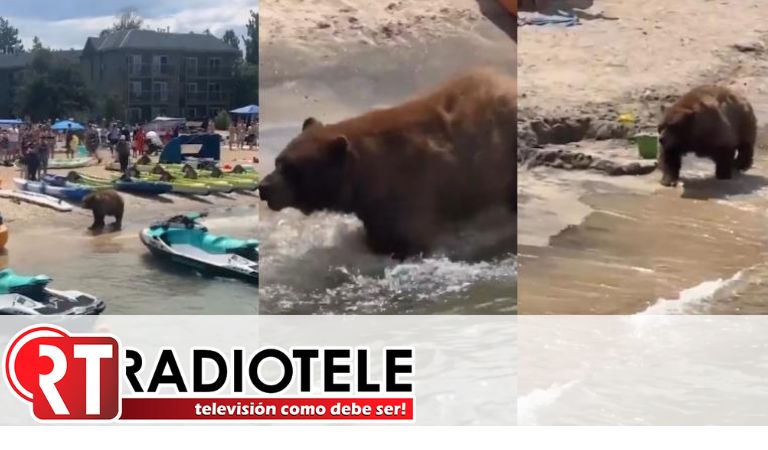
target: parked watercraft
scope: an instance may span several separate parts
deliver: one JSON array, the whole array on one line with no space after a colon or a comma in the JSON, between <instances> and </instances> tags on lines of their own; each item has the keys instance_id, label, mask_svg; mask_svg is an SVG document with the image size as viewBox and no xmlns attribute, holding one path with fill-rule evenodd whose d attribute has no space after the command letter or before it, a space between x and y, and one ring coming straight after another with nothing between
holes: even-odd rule
<instances>
[{"instance_id":1,"label":"parked watercraft","mask_svg":"<svg viewBox=\"0 0 768 450\"><path fill-rule=\"evenodd\" d=\"M52 279L46 275L28 276L18 275L10 269L0 270L0 314L7 315L89 315L101 313L105 308L104 302L91 295L78 291L71 290L63 291L54 290L47 287Z\"/></svg>"},{"instance_id":2,"label":"parked watercraft","mask_svg":"<svg viewBox=\"0 0 768 450\"><path fill-rule=\"evenodd\" d=\"M92 192L92 189L85 187L63 187L51 185L44 182L30 181L18 178L14 178L14 183L19 190L42 194L69 201L78 203L82 201L85 196Z\"/></svg>"},{"instance_id":3,"label":"parked watercraft","mask_svg":"<svg viewBox=\"0 0 768 450\"><path fill-rule=\"evenodd\" d=\"M177 216L144 229L140 233L140 239L151 252L160 257L185 265L205 274L237 278L258 284L259 275L258 260L258 241L253 239L243 240L210 234L207 228L200 223L199 219L205 216L203 213Z\"/></svg>"}]
</instances>

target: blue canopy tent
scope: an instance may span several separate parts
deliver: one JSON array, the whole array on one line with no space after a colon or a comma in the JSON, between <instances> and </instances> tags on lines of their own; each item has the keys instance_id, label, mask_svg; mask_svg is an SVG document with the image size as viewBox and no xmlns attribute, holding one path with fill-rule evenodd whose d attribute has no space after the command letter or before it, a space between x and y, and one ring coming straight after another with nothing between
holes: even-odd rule
<instances>
[{"instance_id":1,"label":"blue canopy tent","mask_svg":"<svg viewBox=\"0 0 768 450\"><path fill-rule=\"evenodd\" d=\"M65 131L71 128L74 131L80 131L85 129L84 126L76 122L69 120L63 120L56 123L52 125L51 129L58 131Z\"/></svg>"},{"instance_id":2,"label":"blue canopy tent","mask_svg":"<svg viewBox=\"0 0 768 450\"><path fill-rule=\"evenodd\" d=\"M0 125L19 125L23 124L23 121L18 119L0 119Z\"/></svg>"},{"instance_id":3,"label":"blue canopy tent","mask_svg":"<svg viewBox=\"0 0 768 450\"><path fill-rule=\"evenodd\" d=\"M230 111L231 113L244 115L255 116L259 114L259 106L252 104L248 105Z\"/></svg>"},{"instance_id":4,"label":"blue canopy tent","mask_svg":"<svg viewBox=\"0 0 768 450\"><path fill-rule=\"evenodd\" d=\"M167 143L162 152L159 159L162 164L177 164L182 163L186 159L192 158L200 160L220 161L220 136L217 134L198 134L196 135L181 135L173 139ZM182 152L182 145L200 145L198 153L186 153Z\"/></svg>"}]
</instances>

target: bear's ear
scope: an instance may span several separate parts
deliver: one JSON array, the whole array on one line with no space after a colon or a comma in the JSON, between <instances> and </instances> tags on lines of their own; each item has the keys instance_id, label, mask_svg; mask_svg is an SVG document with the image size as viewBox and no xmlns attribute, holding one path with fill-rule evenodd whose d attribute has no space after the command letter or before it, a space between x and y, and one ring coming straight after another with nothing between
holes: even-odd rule
<instances>
[{"instance_id":1,"label":"bear's ear","mask_svg":"<svg viewBox=\"0 0 768 450\"><path fill-rule=\"evenodd\" d=\"M349 147L349 141L345 135L339 135L330 142L329 148L329 152L333 161L341 163L345 161L348 155Z\"/></svg>"},{"instance_id":2,"label":"bear's ear","mask_svg":"<svg viewBox=\"0 0 768 450\"><path fill-rule=\"evenodd\" d=\"M669 116L667 116L666 124L668 127L672 127L676 129L680 129L686 127L690 123L695 113L691 110L678 109L673 111Z\"/></svg>"},{"instance_id":3,"label":"bear's ear","mask_svg":"<svg viewBox=\"0 0 768 450\"><path fill-rule=\"evenodd\" d=\"M308 117L303 123L302 127L302 131L306 131L307 129L319 126L322 126L322 123L313 117Z\"/></svg>"}]
</instances>

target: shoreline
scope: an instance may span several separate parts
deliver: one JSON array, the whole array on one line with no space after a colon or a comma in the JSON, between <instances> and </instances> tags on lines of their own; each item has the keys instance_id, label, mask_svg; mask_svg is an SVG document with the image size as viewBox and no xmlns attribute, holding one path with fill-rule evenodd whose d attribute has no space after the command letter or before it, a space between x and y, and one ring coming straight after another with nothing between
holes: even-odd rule
<instances>
[{"instance_id":1,"label":"shoreline","mask_svg":"<svg viewBox=\"0 0 768 450\"><path fill-rule=\"evenodd\" d=\"M665 299L672 304L690 290L713 280L725 280L760 263L765 242L762 208L768 206L761 193L763 174L768 173L768 155L757 149L755 168L729 182L714 181L712 163L689 157L683 165L684 184L673 190L659 186L659 171L636 176L610 176L595 170L564 170L543 165L527 170L525 163L552 149L571 155L581 153L599 155L619 162L619 156L638 152L624 139L601 139L567 130L556 137L565 141L541 146L530 129L531 122L549 120L555 124L590 119L596 124L615 122L620 113L630 112L636 115L638 130L655 126L659 104L670 101L698 83L721 83L744 93L754 106L762 127L758 147L765 147L768 141L764 124L768 118L768 84L763 79L768 70L763 53L768 34L755 19L695 58L686 60L686 53L713 40L710 36L697 41L699 30L675 30L675 34L688 33L680 47L662 49L629 64L626 55L641 47L651 48L664 42L662 33L695 6L691 1L682 0L680 11L670 16L643 16L643 11L653 11L664 5L657 0L630 8L615 1L602 2L607 15L619 15L619 21L591 20L571 29L552 27L520 28L527 46L521 47L520 64L521 91L518 177L519 181L520 277L521 314L613 314L640 313ZM745 310L765 311L766 307L733 300L733 296L711 306L720 313L738 313ZM557 36L564 42L561 52L550 58L541 46ZM654 57L662 70L650 70L635 78L627 72L654 62ZM727 28L735 19L723 16L712 27ZM596 56L593 48L596 42L612 42ZM572 66L562 72L545 73L543 68L553 71L566 62ZM751 2L738 13L746 15L757 2ZM755 297L760 290L758 280L754 286L747 286ZM746 41L750 44L737 49L734 43ZM542 94L542 86L549 81L547 95ZM664 72L671 63L680 66ZM535 59L539 51L545 59ZM572 80L565 77L578 72Z\"/></svg>"}]
</instances>

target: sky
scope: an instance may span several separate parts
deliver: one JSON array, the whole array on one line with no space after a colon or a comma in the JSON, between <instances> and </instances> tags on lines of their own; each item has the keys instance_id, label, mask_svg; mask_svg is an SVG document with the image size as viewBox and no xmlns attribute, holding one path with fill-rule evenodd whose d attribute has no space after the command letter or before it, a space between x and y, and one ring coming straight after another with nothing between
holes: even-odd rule
<instances>
[{"instance_id":1,"label":"sky","mask_svg":"<svg viewBox=\"0 0 768 450\"><path fill-rule=\"evenodd\" d=\"M5 17L18 29L25 48L31 48L33 36L39 36L44 46L54 49L82 49L88 36L97 36L102 29L110 27L115 21L115 15L125 8L135 8L144 19L144 27L151 29L170 27L171 32L202 32L206 29L210 29L211 33L219 37L228 29L234 29L239 36L245 34L245 25L249 17L249 9L258 10L259 0L227 0L223 2L212 0L8 0L0 0L0 16Z\"/></svg>"}]
</instances>

